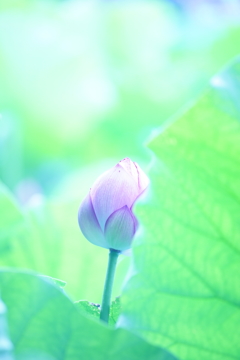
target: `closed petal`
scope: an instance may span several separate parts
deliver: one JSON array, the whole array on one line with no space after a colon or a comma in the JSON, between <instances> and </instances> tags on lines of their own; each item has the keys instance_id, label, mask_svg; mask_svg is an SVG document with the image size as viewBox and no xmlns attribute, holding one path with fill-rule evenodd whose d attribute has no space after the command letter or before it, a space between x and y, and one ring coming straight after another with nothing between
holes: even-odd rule
<instances>
[{"instance_id":1,"label":"closed petal","mask_svg":"<svg viewBox=\"0 0 240 360\"><path fill-rule=\"evenodd\" d=\"M118 164L111 169L100 176L93 185L90 193L94 210L102 230L104 230L106 221L112 213L126 205L130 208L139 194L139 190L137 185L133 178Z\"/></svg>"},{"instance_id":2,"label":"closed petal","mask_svg":"<svg viewBox=\"0 0 240 360\"><path fill-rule=\"evenodd\" d=\"M81 230L83 234L86 238L89 241L94 244L102 247L107 248L107 244L102 230L99 224L95 213L93 207L90 196L90 194L88 194L81 204L79 209L78 216L78 222Z\"/></svg>"},{"instance_id":3,"label":"closed petal","mask_svg":"<svg viewBox=\"0 0 240 360\"><path fill-rule=\"evenodd\" d=\"M142 193L147 187L149 184L149 179L136 162L131 161L129 158L122 159L119 163L124 170L133 178L138 187L139 193L138 195Z\"/></svg>"},{"instance_id":4,"label":"closed petal","mask_svg":"<svg viewBox=\"0 0 240 360\"><path fill-rule=\"evenodd\" d=\"M123 251L129 249L131 245L135 232L135 226L133 216L131 212L127 206L125 206L120 209L114 212L107 220L105 228L105 237L108 244L108 247L117 250Z\"/></svg>"}]
</instances>

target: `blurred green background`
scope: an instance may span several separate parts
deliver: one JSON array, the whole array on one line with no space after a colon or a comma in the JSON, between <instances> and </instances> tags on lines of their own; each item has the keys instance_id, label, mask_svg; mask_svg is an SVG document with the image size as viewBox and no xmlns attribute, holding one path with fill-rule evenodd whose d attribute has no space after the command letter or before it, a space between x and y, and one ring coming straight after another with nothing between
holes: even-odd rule
<instances>
[{"instance_id":1,"label":"blurred green background","mask_svg":"<svg viewBox=\"0 0 240 360\"><path fill-rule=\"evenodd\" d=\"M182 108L192 102L204 91L212 76L239 54L240 46L240 6L238 1L110 1L96 0L90 1L0 0L0 174L3 185L2 196L8 204L1 207L1 217L7 214L8 208L16 207L22 225L5 237L0 259L0 265L29 268L67 281L67 288L75 299L84 298L99 302L105 272L107 255L105 250L96 248L85 240L78 229L77 218L78 206L96 177L121 159L127 156L138 162L147 171L152 154L144 148L144 143L160 125ZM119 266L115 295L119 294L129 259L124 257ZM15 195L16 200L10 200L8 189Z\"/></svg>"},{"instance_id":2,"label":"blurred green background","mask_svg":"<svg viewBox=\"0 0 240 360\"><path fill-rule=\"evenodd\" d=\"M27 184L31 193L31 185L48 194L54 192L60 180L90 164L108 158L116 160L129 156L141 162L147 161L142 144L153 128L157 127L183 105L197 96L206 85L210 77L239 52L240 45L239 38L240 34L239 21L236 15L237 1L204 2L192 1L93 1L1 0L0 11L0 95L1 123L1 178L14 192L22 180L31 179L34 183Z\"/></svg>"}]
</instances>

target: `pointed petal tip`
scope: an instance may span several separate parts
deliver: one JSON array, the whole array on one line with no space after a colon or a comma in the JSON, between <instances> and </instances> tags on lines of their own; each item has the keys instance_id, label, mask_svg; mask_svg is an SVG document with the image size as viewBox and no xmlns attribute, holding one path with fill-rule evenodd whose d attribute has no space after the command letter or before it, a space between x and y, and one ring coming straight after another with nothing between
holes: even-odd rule
<instances>
[{"instance_id":1,"label":"pointed petal tip","mask_svg":"<svg viewBox=\"0 0 240 360\"><path fill-rule=\"evenodd\" d=\"M118 165L120 165L134 180L138 187L139 191L139 193L142 193L148 186L150 182L149 179L142 169L140 167L137 162L133 162L130 158L125 158L119 162Z\"/></svg>"}]
</instances>

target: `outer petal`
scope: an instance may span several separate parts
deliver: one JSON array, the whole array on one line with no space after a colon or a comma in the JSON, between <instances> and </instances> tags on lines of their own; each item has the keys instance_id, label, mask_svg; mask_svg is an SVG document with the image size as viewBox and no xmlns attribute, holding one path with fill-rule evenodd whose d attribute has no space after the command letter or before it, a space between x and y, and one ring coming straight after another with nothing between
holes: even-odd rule
<instances>
[{"instance_id":1,"label":"outer petal","mask_svg":"<svg viewBox=\"0 0 240 360\"><path fill-rule=\"evenodd\" d=\"M131 212L127 206L125 206L120 209L114 212L107 220L105 228L105 237L109 246L107 247L117 250L123 251L129 249L131 245L135 231L135 226L133 216Z\"/></svg>"},{"instance_id":2,"label":"outer petal","mask_svg":"<svg viewBox=\"0 0 240 360\"><path fill-rule=\"evenodd\" d=\"M103 232L101 229L94 211L90 196L90 194L88 194L81 204L79 209L78 216L78 222L81 230L83 234L86 238L87 240L96 245L106 248L108 248Z\"/></svg>"},{"instance_id":3,"label":"outer petal","mask_svg":"<svg viewBox=\"0 0 240 360\"><path fill-rule=\"evenodd\" d=\"M138 187L139 193L140 194L146 189L149 184L149 179L136 162L131 161L129 158L122 159L119 163L123 168L125 171L129 173L129 174L134 180Z\"/></svg>"},{"instance_id":4,"label":"outer petal","mask_svg":"<svg viewBox=\"0 0 240 360\"><path fill-rule=\"evenodd\" d=\"M139 190L137 185L132 176L127 172L118 164L111 169L100 176L93 185L90 194L94 210L102 230L104 230L105 224L108 218L112 213L126 205L130 208L139 194Z\"/></svg>"}]
</instances>

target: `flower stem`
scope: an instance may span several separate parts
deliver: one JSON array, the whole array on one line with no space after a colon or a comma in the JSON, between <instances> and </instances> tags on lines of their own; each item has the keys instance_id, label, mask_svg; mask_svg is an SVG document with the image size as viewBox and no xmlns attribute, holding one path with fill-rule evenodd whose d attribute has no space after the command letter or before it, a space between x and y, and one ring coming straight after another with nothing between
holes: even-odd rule
<instances>
[{"instance_id":1,"label":"flower stem","mask_svg":"<svg viewBox=\"0 0 240 360\"><path fill-rule=\"evenodd\" d=\"M111 296L114 278L116 267L117 261L120 251L112 249L110 249L109 254L108 266L106 276L103 294L102 301L100 316L100 319L108 323L109 317L110 308Z\"/></svg>"}]
</instances>

